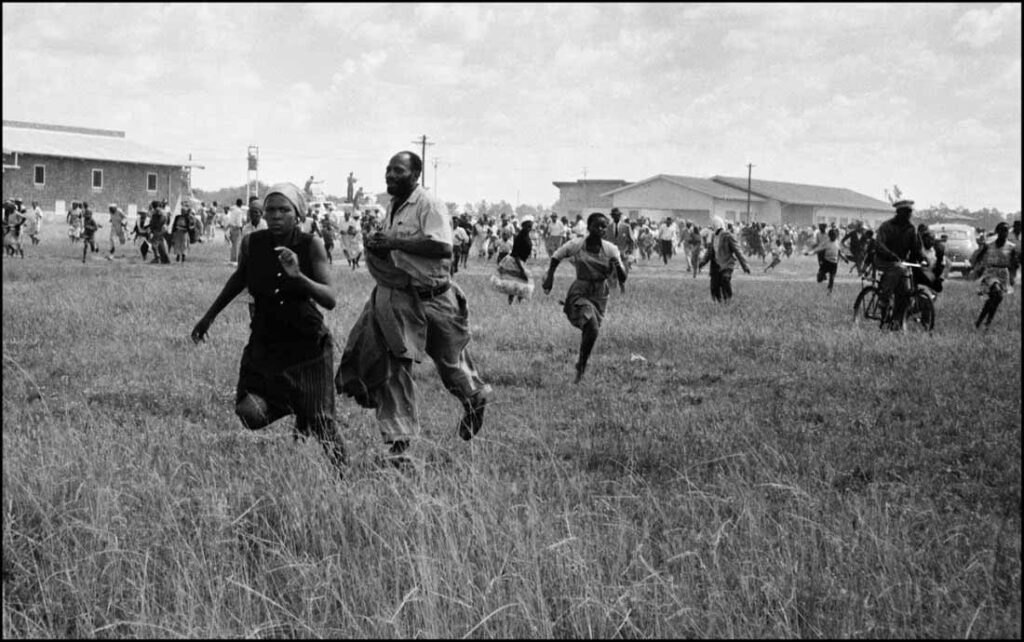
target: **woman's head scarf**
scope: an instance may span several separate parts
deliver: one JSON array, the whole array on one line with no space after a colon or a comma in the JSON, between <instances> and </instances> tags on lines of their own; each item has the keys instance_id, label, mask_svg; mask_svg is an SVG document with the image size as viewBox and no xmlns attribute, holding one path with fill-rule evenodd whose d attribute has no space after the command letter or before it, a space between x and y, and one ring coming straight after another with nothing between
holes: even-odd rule
<instances>
[{"instance_id":1,"label":"woman's head scarf","mask_svg":"<svg viewBox=\"0 0 1024 642\"><path fill-rule=\"evenodd\" d=\"M270 188L264 197L263 208L266 209L266 202L270 195L274 194L278 194L284 197L290 202L298 217L304 217L307 212L307 205L306 200L301 190L295 184L288 182L282 182L274 185Z\"/></svg>"}]
</instances>

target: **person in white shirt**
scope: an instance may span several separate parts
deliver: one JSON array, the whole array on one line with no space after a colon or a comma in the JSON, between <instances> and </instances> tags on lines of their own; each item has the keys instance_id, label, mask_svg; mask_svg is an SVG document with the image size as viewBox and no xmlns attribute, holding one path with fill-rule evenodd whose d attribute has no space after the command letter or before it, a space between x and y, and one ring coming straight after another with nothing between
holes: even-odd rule
<instances>
[{"instance_id":1,"label":"person in white shirt","mask_svg":"<svg viewBox=\"0 0 1024 642\"><path fill-rule=\"evenodd\" d=\"M581 215L578 214L576 220L572 226L571 231L574 238L581 239L587 235L588 228Z\"/></svg>"},{"instance_id":2,"label":"person in white shirt","mask_svg":"<svg viewBox=\"0 0 1024 642\"><path fill-rule=\"evenodd\" d=\"M237 265L239 249L242 236L242 229L245 222L245 216L242 209L243 199L237 198L235 204L228 211L225 222L227 238L230 244L229 264L233 265Z\"/></svg>"},{"instance_id":3,"label":"person in white shirt","mask_svg":"<svg viewBox=\"0 0 1024 642\"><path fill-rule=\"evenodd\" d=\"M458 273L459 264L463 259L464 254L468 253L469 235L467 231L461 226L456 218L452 218L453 232L453 258L451 266L451 275Z\"/></svg>"},{"instance_id":4,"label":"person in white shirt","mask_svg":"<svg viewBox=\"0 0 1024 642\"><path fill-rule=\"evenodd\" d=\"M363 244L363 239L362 228L359 219L353 217L351 211L345 211L343 219L339 227L339 238L342 251L345 256L348 263L353 270L357 269L362 256Z\"/></svg>"},{"instance_id":5,"label":"person in white shirt","mask_svg":"<svg viewBox=\"0 0 1024 642\"><path fill-rule=\"evenodd\" d=\"M38 245L40 242L39 235L40 235L43 218L43 214L38 202L33 201L32 203L33 209L31 214L28 218L28 225L26 229L33 245Z\"/></svg>"},{"instance_id":6,"label":"person in white shirt","mask_svg":"<svg viewBox=\"0 0 1024 642\"><path fill-rule=\"evenodd\" d=\"M565 230L565 226L559 219L556 213L552 212L550 216L550 221L548 222L544 231L544 244L549 257L564 243Z\"/></svg>"},{"instance_id":7,"label":"person in white shirt","mask_svg":"<svg viewBox=\"0 0 1024 642\"><path fill-rule=\"evenodd\" d=\"M667 265L669 259L672 255L678 238L678 228L671 217L667 217L659 227L657 235L659 246L659 250L663 260L663 264Z\"/></svg>"}]
</instances>

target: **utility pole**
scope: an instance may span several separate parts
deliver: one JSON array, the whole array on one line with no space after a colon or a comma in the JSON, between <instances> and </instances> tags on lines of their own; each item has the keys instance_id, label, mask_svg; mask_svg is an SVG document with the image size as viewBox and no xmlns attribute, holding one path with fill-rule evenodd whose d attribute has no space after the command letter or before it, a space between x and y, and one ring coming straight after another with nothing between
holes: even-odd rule
<instances>
[{"instance_id":1,"label":"utility pole","mask_svg":"<svg viewBox=\"0 0 1024 642\"><path fill-rule=\"evenodd\" d=\"M438 164L440 159L436 157L433 159L434 179L434 184L433 191L436 197L437 193L437 170Z\"/></svg>"},{"instance_id":2,"label":"utility pole","mask_svg":"<svg viewBox=\"0 0 1024 642\"><path fill-rule=\"evenodd\" d=\"M585 165L583 168L583 179L586 180L587 176L587 168Z\"/></svg>"},{"instance_id":3,"label":"utility pole","mask_svg":"<svg viewBox=\"0 0 1024 642\"><path fill-rule=\"evenodd\" d=\"M426 149L427 145L434 145L434 143L427 143L427 135L422 135L420 140L413 140L412 143L421 143L421 158L425 168L426 160ZM425 171L421 171L421 185L425 188Z\"/></svg>"},{"instance_id":4,"label":"utility pole","mask_svg":"<svg viewBox=\"0 0 1024 642\"><path fill-rule=\"evenodd\" d=\"M746 223L750 223L751 185L751 176L753 164L748 163L748 175L747 194L747 198Z\"/></svg>"}]
</instances>

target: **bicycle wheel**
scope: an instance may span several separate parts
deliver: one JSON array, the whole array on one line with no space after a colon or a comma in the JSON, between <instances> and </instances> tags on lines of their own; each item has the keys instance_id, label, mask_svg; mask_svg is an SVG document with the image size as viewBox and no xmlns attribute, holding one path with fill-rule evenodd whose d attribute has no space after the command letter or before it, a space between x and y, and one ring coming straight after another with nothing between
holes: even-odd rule
<instances>
[{"instance_id":1,"label":"bicycle wheel","mask_svg":"<svg viewBox=\"0 0 1024 642\"><path fill-rule=\"evenodd\" d=\"M907 309L904 316L903 327L906 332L931 332L934 326L935 318L934 306L930 297L926 294L922 292L916 292L908 304Z\"/></svg>"},{"instance_id":2,"label":"bicycle wheel","mask_svg":"<svg viewBox=\"0 0 1024 642\"><path fill-rule=\"evenodd\" d=\"M881 315L878 304L878 292L876 287L872 286L866 286L861 291L857 297L854 304L854 310L853 321L855 325L861 325L868 321L880 321Z\"/></svg>"}]
</instances>

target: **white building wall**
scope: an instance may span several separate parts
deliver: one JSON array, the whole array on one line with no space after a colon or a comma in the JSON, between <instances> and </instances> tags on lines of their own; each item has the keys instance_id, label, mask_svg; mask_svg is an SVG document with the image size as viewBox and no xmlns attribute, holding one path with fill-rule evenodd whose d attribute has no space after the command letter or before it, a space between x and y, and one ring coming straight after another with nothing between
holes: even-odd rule
<instances>
[{"instance_id":1,"label":"white building wall","mask_svg":"<svg viewBox=\"0 0 1024 642\"><path fill-rule=\"evenodd\" d=\"M835 223L841 226L845 226L855 221L859 220L872 229L876 228L884 221L892 217L895 212L890 212L874 210L867 210L852 208L820 206L815 208L814 217L814 223Z\"/></svg>"},{"instance_id":2,"label":"white building wall","mask_svg":"<svg viewBox=\"0 0 1024 642\"><path fill-rule=\"evenodd\" d=\"M711 214L719 216L726 221L742 221L746 219L747 203L744 197L744 200L726 199L714 199L714 207ZM750 204L750 220L755 221L759 221L763 220L761 211L763 203L752 200Z\"/></svg>"},{"instance_id":3,"label":"white building wall","mask_svg":"<svg viewBox=\"0 0 1024 642\"><path fill-rule=\"evenodd\" d=\"M773 225L782 225L782 206L779 201L772 199L767 199L760 204L759 217L755 220Z\"/></svg>"},{"instance_id":4,"label":"white building wall","mask_svg":"<svg viewBox=\"0 0 1024 642\"><path fill-rule=\"evenodd\" d=\"M641 185L635 186L617 193L612 196L614 206L625 212L630 209L667 211L672 210L688 210L711 211L714 199L709 196L663 180L659 180Z\"/></svg>"}]
</instances>

